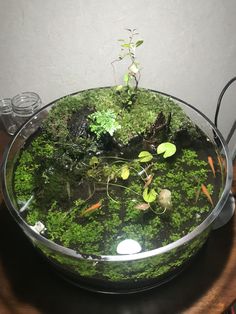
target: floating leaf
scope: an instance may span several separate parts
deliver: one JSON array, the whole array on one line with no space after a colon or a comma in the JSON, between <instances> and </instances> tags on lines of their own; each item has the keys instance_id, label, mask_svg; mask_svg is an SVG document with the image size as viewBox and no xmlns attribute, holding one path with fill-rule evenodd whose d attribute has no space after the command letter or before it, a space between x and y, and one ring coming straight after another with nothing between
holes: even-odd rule
<instances>
[{"instance_id":1,"label":"floating leaf","mask_svg":"<svg viewBox=\"0 0 236 314\"><path fill-rule=\"evenodd\" d=\"M147 162L151 160L152 160L153 156L150 152L146 151L141 151L138 156L139 157L139 161L142 162Z\"/></svg>"},{"instance_id":2,"label":"floating leaf","mask_svg":"<svg viewBox=\"0 0 236 314\"><path fill-rule=\"evenodd\" d=\"M121 170L121 177L123 180L127 180L130 174L130 171L127 165L124 165Z\"/></svg>"},{"instance_id":3,"label":"floating leaf","mask_svg":"<svg viewBox=\"0 0 236 314\"><path fill-rule=\"evenodd\" d=\"M171 156L175 154L176 150L176 146L173 144L169 142L163 142L165 143L161 143L157 148L157 154L161 154L164 153L163 157L166 158Z\"/></svg>"},{"instance_id":4,"label":"floating leaf","mask_svg":"<svg viewBox=\"0 0 236 314\"><path fill-rule=\"evenodd\" d=\"M94 166L98 164L99 162L98 158L95 156L94 156L90 159L89 164L90 166Z\"/></svg>"},{"instance_id":5,"label":"floating leaf","mask_svg":"<svg viewBox=\"0 0 236 314\"><path fill-rule=\"evenodd\" d=\"M149 192L148 188L145 188L143 194L143 198L145 202L150 203L156 200L157 194L157 192L153 189L152 188Z\"/></svg>"},{"instance_id":6,"label":"floating leaf","mask_svg":"<svg viewBox=\"0 0 236 314\"><path fill-rule=\"evenodd\" d=\"M136 43L136 47L138 47L143 44L144 41L142 40L138 40Z\"/></svg>"},{"instance_id":7,"label":"floating leaf","mask_svg":"<svg viewBox=\"0 0 236 314\"><path fill-rule=\"evenodd\" d=\"M145 211L150 208L150 204L148 203L139 203L141 204L137 204L135 207L135 208L140 210Z\"/></svg>"}]
</instances>

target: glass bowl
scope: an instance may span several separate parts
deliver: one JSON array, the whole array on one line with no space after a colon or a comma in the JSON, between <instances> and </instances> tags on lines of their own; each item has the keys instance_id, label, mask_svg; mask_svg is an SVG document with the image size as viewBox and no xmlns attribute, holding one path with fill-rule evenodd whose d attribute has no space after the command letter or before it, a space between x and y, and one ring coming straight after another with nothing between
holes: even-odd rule
<instances>
[{"instance_id":1,"label":"glass bowl","mask_svg":"<svg viewBox=\"0 0 236 314\"><path fill-rule=\"evenodd\" d=\"M210 144L212 156L204 155L207 174L212 177L217 177L216 184L217 194L212 201L209 190L201 181L196 183L196 195L190 209L195 213L186 222L187 227L177 234L179 219L182 219L175 207L188 213L187 208L181 209L177 195L172 191L173 205L171 209L165 206L164 211L150 210L153 206L150 199L135 205L138 213L131 210L129 215L123 221L122 229L127 233L116 232L113 225L108 223L110 214L99 209L102 205L98 202L80 212L76 217L82 222L87 219L87 227L91 222L91 229L87 228L87 233L79 233L79 246L65 245L67 240L59 241L51 225L43 224L42 220L34 218L35 204L35 192L27 196L23 201L18 192L27 189L27 178L20 177L21 183L17 181L19 162L22 155L35 140L48 122L52 118L60 114L55 108L63 108L63 104L69 99L73 100L71 104L72 108L74 99L83 99L84 95L89 94L88 105L92 95L105 93L116 89L108 87L81 91L52 102L33 115L20 129L14 137L5 153L2 168L2 188L5 201L10 212L27 237L47 261L54 266L62 277L80 287L98 292L115 293L132 293L153 288L162 284L175 276L186 267L196 255L207 240L215 220L221 212L230 192L232 177L232 167L227 146L220 133L208 118L192 106L177 98L160 92L142 89L143 93L149 93L152 99L156 99L181 108L189 118L189 124L197 126L196 131ZM39 175L43 186L44 195L38 196L38 206L44 208L53 199L54 203L50 205L50 212L56 215L58 211L55 206L55 194L60 201L64 192L78 209L78 192L82 191L83 186L79 182L77 191L73 186L70 192L72 182L65 184L64 190L53 191L48 172L52 171L53 165ZM111 189L108 193L107 185L105 192L111 205L111 212L125 206L126 212L128 207L123 193L123 198L117 206L112 188L120 182L126 182L128 176L127 167L132 171L132 167L122 162L124 155L119 155L119 150L123 151L120 143L116 143L115 150L121 160L112 164L115 168L121 161L123 177L109 182ZM62 221L58 230L61 240L73 224L75 232L81 229L69 219L74 208L70 208L65 225ZM100 151L95 154L84 152L84 159L89 154L89 170L97 168L98 159L109 158ZM27 167L36 168L48 163L47 155L43 156L38 166L28 155ZM147 241L153 231L150 227L162 230L162 241L156 240ZM110 238L101 237L99 231L104 226L110 230ZM183 131L180 142L185 142L184 149L191 148L193 144L187 140ZM137 147L140 137L135 137L134 142L129 142L126 148ZM93 236L99 242L99 250L88 238ZM177 163L180 157L170 157L172 167ZM148 178L144 178L146 193L150 192ZM168 226L172 226L170 238L165 238ZM149 171L145 161L141 166L142 172ZM75 128L81 132L80 127L84 122L79 112L80 125ZM65 110L60 118L63 126L66 113ZM194 206L200 197L202 203L198 207ZM59 162L67 153L67 149L59 158ZM71 118L74 133L76 122ZM68 152L73 145L73 141L68 144ZM50 146L45 146L49 155L51 150ZM65 180L60 173L59 181ZM53 215L54 223L60 224ZM114 180L114 176L109 175L109 180ZM169 162L166 157L162 165ZM99 170L96 175L99 184ZM157 155L156 159L161 160L161 155ZM217 159L219 168L215 168ZM35 177L39 171L39 167L35 172ZM80 168L75 176L80 175ZM140 228L140 218L143 223ZM75 136L84 136L80 133ZM139 223L133 223L138 219ZM209 209L204 212L205 207ZM135 161L137 167L137 157ZM212 165L213 159L215 167Z\"/></svg>"}]
</instances>

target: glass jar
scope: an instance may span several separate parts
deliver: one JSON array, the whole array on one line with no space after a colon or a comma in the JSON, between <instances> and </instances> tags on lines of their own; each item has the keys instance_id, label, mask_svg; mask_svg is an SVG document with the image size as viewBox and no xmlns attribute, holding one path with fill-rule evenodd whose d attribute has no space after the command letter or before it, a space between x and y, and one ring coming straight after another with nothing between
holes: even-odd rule
<instances>
[{"instance_id":1,"label":"glass jar","mask_svg":"<svg viewBox=\"0 0 236 314\"><path fill-rule=\"evenodd\" d=\"M13 117L12 102L10 98L2 98L4 99L0 99L0 112L1 120L8 134L13 135L14 135L15 132L17 128Z\"/></svg>"},{"instance_id":2,"label":"glass jar","mask_svg":"<svg viewBox=\"0 0 236 314\"><path fill-rule=\"evenodd\" d=\"M22 93L17 95L12 98L12 107L16 124L17 128L19 128L37 111L41 108L42 102L38 94L37 94L33 92L24 92Z\"/></svg>"},{"instance_id":3,"label":"glass jar","mask_svg":"<svg viewBox=\"0 0 236 314\"><path fill-rule=\"evenodd\" d=\"M187 206L183 205L185 200L183 196L183 184L179 179L175 183L173 170L176 158L172 159L168 167L172 171L169 183L181 188L173 191L179 198L174 196L173 200L179 209L174 208L157 216L152 212L144 214L133 207L133 196L127 201L128 193L117 203L107 195L107 188L95 191L95 184L100 184L98 174L100 170L93 164L89 167L84 158L91 162L91 153L86 151L78 157L78 142L73 146L75 135L71 132L77 131L82 140L80 145L84 145L87 134L80 132L88 126L84 122L94 104L108 98L110 103L112 89L81 91L72 99L63 97L63 102L55 101L45 107L24 124L14 138L5 154L1 173L4 199L11 213L28 238L44 257L57 269L61 276L78 286L91 290L110 293L131 293L148 289L160 285L174 277L192 261L205 243L216 219L221 212L227 210L224 206L229 195L232 181L232 164L227 146L219 132L208 118L186 102L167 94L148 90L138 91L150 96L144 98L145 106L154 106L153 102L157 99L162 109L164 100L170 102L168 110L173 111L172 122L177 111L177 121L179 121L179 109L182 108L189 118L190 125L196 126L197 135L201 133L206 140L199 156L205 153L205 162L198 160L213 181L214 175L207 163L209 151L213 156L216 169L215 193L214 204L206 205L209 211L201 218L204 196L200 191L201 203L196 207L196 195L192 195L192 206L189 198ZM102 197L100 193L104 193L102 208L97 207L99 202L83 209L91 210L91 216L79 216L79 207L75 202L86 189L81 186L86 178L89 169L95 169L93 180L94 188L93 196L98 200ZM86 247L76 245L70 248L66 242L53 241L44 229L55 225L55 238L66 239L86 239ZM184 131L179 139L178 154L181 154L180 143L184 140L184 153L186 148L199 147L199 137L188 141L184 139L188 133ZM24 171L17 171L19 187L16 191L16 171L23 152L28 152L30 148L31 163L27 166L26 159L22 159L21 166ZM71 108L70 124L64 125L64 115L57 112L63 112L63 108ZM44 134L36 131L41 129L42 123L48 127L43 141L33 142ZM181 218L180 210L188 213L189 225L185 230L186 220ZM170 228L173 222L173 237L163 241L168 231L166 227ZM196 170L195 162L190 170L193 176L200 175L203 170ZM115 145L115 156L122 156L122 146ZM145 245L155 231L157 240L151 240L152 247ZM45 217L46 208L56 215ZM58 228L53 218L62 217ZM105 157L106 167L108 158L112 156L111 150ZM187 167L182 169L182 175L187 177ZM74 212L76 220L72 223L71 208ZM112 191L116 199L119 194L117 189ZM110 206L106 208L106 197L110 199ZM102 163L102 156L98 145L99 152L99 163ZM152 224L147 225L148 219L155 219ZM184 229L179 229L179 224L182 220ZM193 152L188 157L192 164ZM185 192L189 191L190 177ZM117 104L118 100L112 100L110 104ZM124 216L130 212L136 216ZM30 220L26 220L27 214L31 215ZM133 145L138 145L135 138ZM68 172L68 165L73 167ZM99 208L96 212L92 213L92 210ZM158 160L157 169L161 165ZM46 134L51 129L51 135ZM189 217L190 209L193 213ZM135 180L134 174L131 181ZM130 160L124 160L125 164ZM58 129L60 133L57 138ZM82 225L84 220L86 225Z\"/></svg>"}]
</instances>

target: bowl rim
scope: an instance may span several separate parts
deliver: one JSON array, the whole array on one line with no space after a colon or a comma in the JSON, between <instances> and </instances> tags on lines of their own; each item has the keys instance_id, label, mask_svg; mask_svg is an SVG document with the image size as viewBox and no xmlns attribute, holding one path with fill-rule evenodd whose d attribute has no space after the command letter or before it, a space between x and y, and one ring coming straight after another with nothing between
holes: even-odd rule
<instances>
[{"instance_id":1,"label":"bowl rim","mask_svg":"<svg viewBox=\"0 0 236 314\"><path fill-rule=\"evenodd\" d=\"M133 254L115 255L96 255L78 252L78 251L60 245L48 239L34 231L25 221L20 215L19 211L14 206L9 196L7 189L6 176L6 172L8 157L12 147L18 137L27 125L41 112L57 103L59 100L85 92L85 91L96 90L111 88L115 88L115 86L105 86L101 87L98 87L80 90L58 98L50 102L35 113L26 121L16 133L4 151L1 168L1 179L3 196L8 209L13 217L33 243L37 241L48 248L58 253L78 259L96 261L109 261L114 262L140 260L166 253L183 245L185 245L209 228L214 221L218 216L225 204L229 195L231 189L233 173L232 162L228 147L222 135L210 119L198 109L191 105L187 102L177 97L170 94L152 89L138 87L140 89L156 93L181 103L195 111L198 114L211 126L215 137L219 140L226 160L226 175L224 188L220 197L210 214L206 217L204 221L191 231L179 239L164 246L150 250Z\"/></svg>"}]
</instances>

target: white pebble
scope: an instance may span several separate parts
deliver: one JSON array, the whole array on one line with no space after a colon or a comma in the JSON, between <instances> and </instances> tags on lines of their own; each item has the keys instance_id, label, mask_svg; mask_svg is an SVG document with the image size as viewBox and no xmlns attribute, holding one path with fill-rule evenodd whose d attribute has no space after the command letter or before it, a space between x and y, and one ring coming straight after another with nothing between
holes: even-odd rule
<instances>
[{"instance_id":1,"label":"white pebble","mask_svg":"<svg viewBox=\"0 0 236 314\"><path fill-rule=\"evenodd\" d=\"M119 243L117 247L117 253L120 254L134 254L140 252L142 249L140 245L137 241L130 239L126 239Z\"/></svg>"},{"instance_id":2,"label":"white pebble","mask_svg":"<svg viewBox=\"0 0 236 314\"><path fill-rule=\"evenodd\" d=\"M40 234L40 233L44 233L46 229L45 225L41 222L39 221L37 221L34 226L31 226L29 227L37 233Z\"/></svg>"}]
</instances>

